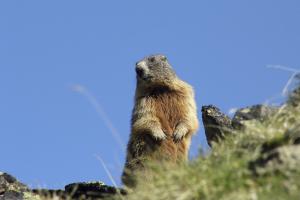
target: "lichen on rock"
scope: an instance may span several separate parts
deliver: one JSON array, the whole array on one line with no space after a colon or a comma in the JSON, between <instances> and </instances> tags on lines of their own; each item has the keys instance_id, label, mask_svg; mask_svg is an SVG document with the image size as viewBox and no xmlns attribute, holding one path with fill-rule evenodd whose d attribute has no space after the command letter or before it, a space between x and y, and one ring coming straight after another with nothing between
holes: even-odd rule
<instances>
[{"instance_id":1,"label":"lichen on rock","mask_svg":"<svg viewBox=\"0 0 300 200\"><path fill-rule=\"evenodd\" d=\"M201 110L202 112L202 117L205 130L205 133L207 141L210 147L214 142L216 143L223 139L226 135L232 133L232 123L231 119L220 111L220 109L213 105L209 105L207 106L203 106Z\"/></svg>"}]
</instances>

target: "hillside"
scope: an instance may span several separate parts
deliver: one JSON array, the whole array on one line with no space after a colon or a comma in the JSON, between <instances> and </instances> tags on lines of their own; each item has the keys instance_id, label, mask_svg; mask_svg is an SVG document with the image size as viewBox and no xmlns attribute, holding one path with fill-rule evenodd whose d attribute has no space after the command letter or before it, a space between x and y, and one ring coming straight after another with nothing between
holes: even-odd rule
<instances>
[{"instance_id":1,"label":"hillside","mask_svg":"<svg viewBox=\"0 0 300 200\"><path fill-rule=\"evenodd\" d=\"M145 199L166 200L170 199L187 200L226 200L239 199L243 200L270 199L274 200L285 199L300 199L300 97L300 88L296 88L290 95L286 103L278 107L271 107L260 105L240 109L232 119L221 113L219 109L214 106L206 106L202 108L203 120L208 141L211 146L211 150L206 156L201 153L198 158L187 164L174 167L166 166L153 166L154 175L152 181L140 180L138 186L134 191L128 192L107 186L101 183L76 184L67 186L65 190L56 191L50 190L31 190L7 174L0 174L0 200L11 199L49 199L55 195L65 199L70 199L70 195L77 200L81 195L93 199L123 199L136 200Z\"/></svg>"},{"instance_id":2,"label":"hillside","mask_svg":"<svg viewBox=\"0 0 300 200\"><path fill-rule=\"evenodd\" d=\"M203 199L226 200L239 199L243 200L270 199L284 199L295 200L300 198L300 108L300 87L292 92L286 104L276 108L271 108L263 106L256 106L240 110L236 115L232 121L216 109L214 109L216 116L211 109L208 113L216 120L208 120L212 125L210 130L206 126L206 134L209 136L208 130L213 132L210 134L217 134L221 137L207 137L211 139L212 148L208 155L202 156L188 164L168 171L160 170L156 170L157 178L150 183L141 184L137 190L128 197L133 200L144 199L168 200L166 199L190 200ZM220 126L212 126L215 124Z\"/></svg>"}]
</instances>

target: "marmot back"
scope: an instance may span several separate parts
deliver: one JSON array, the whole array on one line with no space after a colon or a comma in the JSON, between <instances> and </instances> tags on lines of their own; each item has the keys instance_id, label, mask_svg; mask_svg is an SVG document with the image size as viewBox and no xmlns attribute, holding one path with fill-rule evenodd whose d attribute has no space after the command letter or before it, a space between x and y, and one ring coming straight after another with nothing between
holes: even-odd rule
<instances>
[{"instance_id":1,"label":"marmot back","mask_svg":"<svg viewBox=\"0 0 300 200\"><path fill-rule=\"evenodd\" d=\"M129 142L127 148L127 156L122 179L123 183L127 186L131 187L136 184L136 174L146 169L145 162L157 162L168 161L175 163L187 160L190 143L192 134L196 132L198 128L198 124L197 111L192 87L177 77L171 66L168 62L166 57L162 55L153 55L145 58L136 64L137 84L136 88L135 101L131 122L131 133Z\"/></svg>"}]
</instances>

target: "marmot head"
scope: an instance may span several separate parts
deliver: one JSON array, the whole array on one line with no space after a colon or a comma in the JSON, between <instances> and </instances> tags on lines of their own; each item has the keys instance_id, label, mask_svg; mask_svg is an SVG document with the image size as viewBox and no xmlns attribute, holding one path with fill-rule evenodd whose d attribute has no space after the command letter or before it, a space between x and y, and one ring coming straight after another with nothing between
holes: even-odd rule
<instances>
[{"instance_id":1,"label":"marmot head","mask_svg":"<svg viewBox=\"0 0 300 200\"><path fill-rule=\"evenodd\" d=\"M147 57L136 63L136 71L138 84L153 86L154 85L162 85L166 84L170 82L176 78L176 75L170 64L169 64L166 56L162 55L152 55Z\"/></svg>"}]
</instances>

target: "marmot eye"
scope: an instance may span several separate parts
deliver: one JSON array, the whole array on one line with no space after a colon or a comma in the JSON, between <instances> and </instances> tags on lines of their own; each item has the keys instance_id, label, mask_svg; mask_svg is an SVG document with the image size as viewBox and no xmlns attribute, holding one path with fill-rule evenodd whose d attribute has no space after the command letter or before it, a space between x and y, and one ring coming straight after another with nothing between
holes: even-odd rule
<instances>
[{"instance_id":1,"label":"marmot eye","mask_svg":"<svg viewBox=\"0 0 300 200\"><path fill-rule=\"evenodd\" d=\"M167 61L167 60L166 56L162 56L161 60L163 61Z\"/></svg>"},{"instance_id":2,"label":"marmot eye","mask_svg":"<svg viewBox=\"0 0 300 200\"><path fill-rule=\"evenodd\" d=\"M153 57L149 58L150 63L151 62L154 62L156 60L154 59L156 58Z\"/></svg>"}]
</instances>

